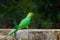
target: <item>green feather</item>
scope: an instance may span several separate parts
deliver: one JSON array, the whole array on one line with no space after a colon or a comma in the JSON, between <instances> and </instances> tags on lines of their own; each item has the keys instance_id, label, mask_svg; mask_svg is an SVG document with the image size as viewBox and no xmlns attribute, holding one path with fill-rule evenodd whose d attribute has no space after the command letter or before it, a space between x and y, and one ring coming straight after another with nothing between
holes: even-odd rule
<instances>
[{"instance_id":1,"label":"green feather","mask_svg":"<svg viewBox=\"0 0 60 40\"><path fill-rule=\"evenodd\" d=\"M18 31L19 30L15 29L13 30L7 35L5 36L8 37L12 35Z\"/></svg>"}]
</instances>

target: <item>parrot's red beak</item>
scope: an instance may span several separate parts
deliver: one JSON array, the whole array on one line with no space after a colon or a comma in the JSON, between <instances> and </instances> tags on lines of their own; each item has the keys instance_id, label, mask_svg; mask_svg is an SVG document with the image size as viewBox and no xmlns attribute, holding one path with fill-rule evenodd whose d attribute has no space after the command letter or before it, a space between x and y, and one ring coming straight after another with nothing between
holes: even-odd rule
<instances>
[{"instance_id":1,"label":"parrot's red beak","mask_svg":"<svg viewBox=\"0 0 60 40\"><path fill-rule=\"evenodd\" d=\"M34 14L31 15L34 16Z\"/></svg>"}]
</instances>

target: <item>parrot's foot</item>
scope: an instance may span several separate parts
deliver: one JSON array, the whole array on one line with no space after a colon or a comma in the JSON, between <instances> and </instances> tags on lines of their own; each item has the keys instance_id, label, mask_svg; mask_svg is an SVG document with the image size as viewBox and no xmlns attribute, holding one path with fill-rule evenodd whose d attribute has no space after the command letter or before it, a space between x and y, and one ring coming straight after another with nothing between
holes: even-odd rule
<instances>
[{"instance_id":1,"label":"parrot's foot","mask_svg":"<svg viewBox=\"0 0 60 40\"><path fill-rule=\"evenodd\" d=\"M27 26L26 28L28 29L30 27Z\"/></svg>"}]
</instances>

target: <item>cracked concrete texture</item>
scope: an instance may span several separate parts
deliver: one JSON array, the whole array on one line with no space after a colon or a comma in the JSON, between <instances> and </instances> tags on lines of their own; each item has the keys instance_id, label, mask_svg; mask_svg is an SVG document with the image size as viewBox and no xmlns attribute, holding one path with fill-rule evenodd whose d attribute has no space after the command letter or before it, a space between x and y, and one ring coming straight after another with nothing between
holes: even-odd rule
<instances>
[{"instance_id":1,"label":"cracked concrete texture","mask_svg":"<svg viewBox=\"0 0 60 40\"><path fill-rule=\"evenodd\" d=\"M57 34L58 32L53 31L49 31L45 30L47 31L42 30L44 31L32 29L27 29L29 30L21 30L16 33L17 36L16 36L18 40L22 39L21 40L27 39L25 40L57 40Z\"/></svg>"},{"instance_id":2,"label":"cracked concrete texture","mask_svg":"<svg viewBox=\"0 0 60 40\"><path fill-rule=\"evenodd\" d=\"M60 36L60 31L58 31L46 30L34 29L25 29L17 31L16 36L16 38L14 35L9 38L4 38L0 39L0 40L60 40L59 38L60 38L59 34ZM7 30L9 29L5 30L0 30L0 38L3 37L8 34L11 30Z\"/></svg>"}]
</instances>

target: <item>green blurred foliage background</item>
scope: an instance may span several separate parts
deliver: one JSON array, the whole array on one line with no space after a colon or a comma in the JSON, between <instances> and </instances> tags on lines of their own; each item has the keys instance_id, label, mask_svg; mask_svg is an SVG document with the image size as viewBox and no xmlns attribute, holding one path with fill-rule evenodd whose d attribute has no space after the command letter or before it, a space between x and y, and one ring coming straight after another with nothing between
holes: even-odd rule
<instances>
[{"instance_id":1,"label":"green blurred foliage background","mask_svg":"<svg viewBox=\"0 0 60 40\"><path fill-rule=\"evenodd\" d=\"M34 17L32 17L31 23L29 27L29 28L36 29L59 29L60 27L60 0L0 0L0 28L6 29L7 27L7 29L11 28L15 28L16 24L17 26L21 20L25 17L26 17L27 13L31 11L35 14Z\"/></svg>"}]
</instances>

